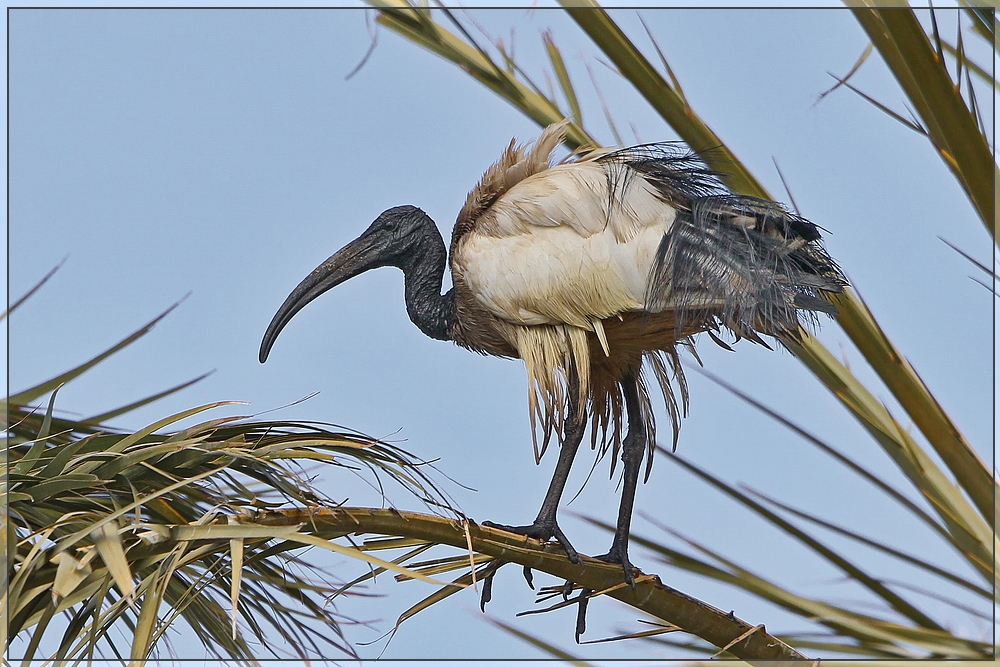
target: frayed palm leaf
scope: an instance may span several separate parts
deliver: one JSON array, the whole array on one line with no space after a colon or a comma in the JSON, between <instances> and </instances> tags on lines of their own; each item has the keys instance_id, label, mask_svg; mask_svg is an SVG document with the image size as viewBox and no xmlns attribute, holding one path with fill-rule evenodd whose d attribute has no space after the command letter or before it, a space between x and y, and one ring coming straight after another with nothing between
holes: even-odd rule
<instances>
[{"instance_id":1,"label":"frayed palm leaf","mask_svg":"<svg viewBox=\"0 0 1000 667\"><path fill-rule=\"evenodd\" d=\"M158 318L107 351L60 376L11 396L3 406L7 438L2 452L8 473L2 489L5 504L3 546L8 565L0 611L8 621L1 632L8 651L28 661L42 654L54 660L74 660L100 654L145 660L179 617L212 655L250 662L263 651L277 657L355 656L342 628L357 623L326 602L343 584L296 554L314 538L291 527L272 528L240 524L237 518L264 508L317 508L338 504L317 490L305 466L355 473L366 470L377 488L388 477L433 508L447 508L450 502L430 478L426 464L394 446L325 423L288 421L264 421L231 416L214 419L175 431L164 431L179 421L228 403L208 404L173 415L132 433L101 422L187 386L182 385L92 419L75 420L53 416L58 388L148 332ZM320 546L379 565L381 560L329 542ZM124 623L135 638L122 643L113 629ZM29 403L51 391L45 408ZM274 649L276 637L284 641L286 654Z\"/></svg>"}]
</instances>

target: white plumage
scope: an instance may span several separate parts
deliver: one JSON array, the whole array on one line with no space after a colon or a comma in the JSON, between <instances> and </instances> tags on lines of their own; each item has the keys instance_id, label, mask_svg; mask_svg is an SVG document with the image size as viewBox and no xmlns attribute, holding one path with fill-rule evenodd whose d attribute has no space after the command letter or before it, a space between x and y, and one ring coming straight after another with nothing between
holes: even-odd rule
<instances>
[{"instance_id":1,"label":"white plumage","mask_svg":"<svg viewBox=\"0 0 1000 667\"><path fill-rule=\"evenodd\" d=\"M474 295L492 314L511 323L523 325L546 325L565 324L593 330L595 322L624 312L645 309L647 282L657 248L675 216L675 208L665 204L646 181L634 178L622 191L612 193L606 167L592 160L558 165L522 180L502 196L454 248L453 269L461 272Z\"/></svg>"}]
</instances>

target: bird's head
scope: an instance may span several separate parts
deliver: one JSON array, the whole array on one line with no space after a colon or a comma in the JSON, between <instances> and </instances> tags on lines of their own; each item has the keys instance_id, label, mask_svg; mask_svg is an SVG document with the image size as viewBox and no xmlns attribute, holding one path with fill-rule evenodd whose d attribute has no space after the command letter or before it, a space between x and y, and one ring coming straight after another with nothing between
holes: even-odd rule
<instances>
[{"instance_id":1,"label":"bird's head","mask_svg":"<svg viewBox=\"0 0 1000 667\"><path fill-rule=\"evenodd\" d=\"M263 338L259 353L260 363L265 362L272 346L279 333L298 311L321 294L368 270L388 266L394 266L406 271L426 254L429 243L443 244L434 223L425 212L415 206L405 205L389 209L380 214L364 233L335 253L315 269L291 292L272 319Z\"/></svg>"}]
</instances>

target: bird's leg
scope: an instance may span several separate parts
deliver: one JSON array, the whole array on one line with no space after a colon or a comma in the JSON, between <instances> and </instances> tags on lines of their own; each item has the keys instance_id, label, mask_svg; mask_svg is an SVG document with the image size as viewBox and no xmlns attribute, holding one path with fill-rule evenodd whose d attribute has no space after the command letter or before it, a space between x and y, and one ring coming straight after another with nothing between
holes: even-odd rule
<instances>
[{"instance_id":1,"label":"bird's leg","mask_svg":"<svg viewBox=\"0 0 1000 667\"><path fill-rule=\"evenodd\" d=\"M636 380L633 375L627 375L622 382L629 426L629 430L623 442L621 458L624 464L624 475L622 496L616 530L611 548L607 554L595 557L596 559L622 565L626 582L633 588L636 584L632 566L628 558L628 540L632 513L641 465L647 445L647 433L641 413ZM583 587L576 599L579 603L575 635L577 643L586 629L586 617L588 602L595 590ZM569 581L562 595L566 598L572 589Z\"/></svg>"},{"instance_id":2,"label":"bird's leg","mask_svg":"<svg viewBox=\"0 0 1000 667\"><path fill-rule=\"evenodd\" d=\"M557 509L569 475L571 467L585 430L585 411L578 410L579 382L574 370L570 375L568 386L568 412L558 460L550 483L538 515L531 525L523 526L509 526L486 521L482 525L498 528L544 541L554 537L564 548L570 560L575 563L579 563L579 556L558 525L556 519Z\"/></svg>"},{"instance_id":3,"label":"bird's leg","mask_svg":"<svg viewBox=\"0 0 1000 667\"><path fill-rule=\"evenodd\" d=\"M628 418L629 430L624 440L621 457L624 464L624 474L622 496L616 530L611 548L608 553L596 558L608 562L622 564L626 582L634 588L635 582L632 566L628 558L628 545L630 525L640 469L647 446L647 433L641 413L636 380L633 375L627 375L622 383Z\"/></svg>"}]
</instances>

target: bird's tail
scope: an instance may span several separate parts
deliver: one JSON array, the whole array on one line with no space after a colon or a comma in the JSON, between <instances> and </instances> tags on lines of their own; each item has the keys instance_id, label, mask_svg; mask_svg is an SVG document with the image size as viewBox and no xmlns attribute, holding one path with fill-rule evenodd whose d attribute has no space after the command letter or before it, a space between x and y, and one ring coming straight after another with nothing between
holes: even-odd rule
<instances>
[{"instance_id":1,"label":"bird's tail","mask_svg":"<svg viewBox=\"0 0 1000 667\"><path fill-rule=\"evenodd\" d=\"M839 293L847 283L841 271L820 244L819 228L776 203L752 197L726 194L692 198L688 207L678 205L677 217L658 247L648 284L647 307L653 311L673 310L677 315L677 327L696 321L712 321L731 330L737 335L763 343L758 334L797 340L803 324L815 321L815 312L837 313L836 306L823 298L824 293Z\"/></svg>"}]
</instances>

